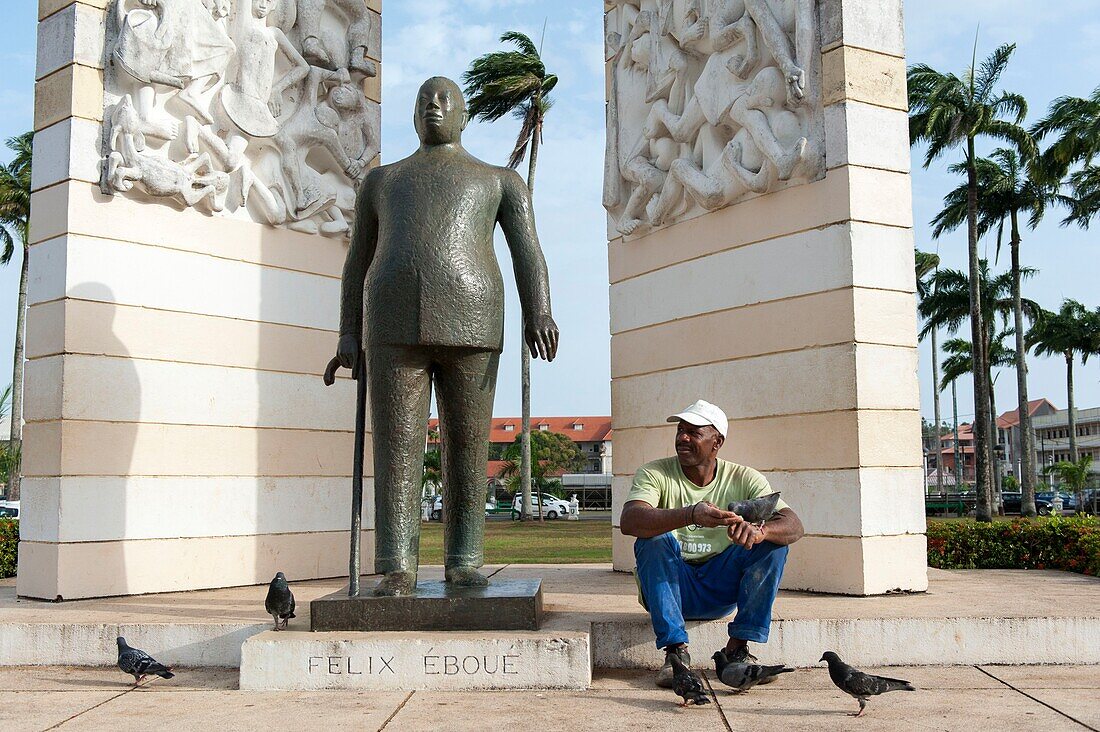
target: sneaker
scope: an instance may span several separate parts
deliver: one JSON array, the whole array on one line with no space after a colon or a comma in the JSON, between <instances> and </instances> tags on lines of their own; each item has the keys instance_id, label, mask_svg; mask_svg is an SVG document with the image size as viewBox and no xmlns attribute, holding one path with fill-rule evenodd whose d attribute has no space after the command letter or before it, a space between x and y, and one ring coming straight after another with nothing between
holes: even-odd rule
<instances>
[{"instance_id":1,"label":"sneaker","mask_svg":"<svg viewBox=\"0 0 1100 732\"><path fill-rule=\"evenodd\" d=\"M726 655L730 663L753 664L759 664L758 659L749 650L747 645L745 645ZM764 685L772 683L778 678L778 674L766 678L758 683Z\"/></svg>"},{"instance_id":2,"label":"sneaker","mask_svg":"<svg viewBox=\"0 0 1100 732\"><path fill-rule=\"evenodd\" d=\"M671 689L674 685L673 678L674 674L672 666L671 655L676 654L684 664L690 668L691 663L691 659L685 644L666 651L665 662L657 674L656 679L656 685L661 688Z\"/></svg>"}]
</instances>

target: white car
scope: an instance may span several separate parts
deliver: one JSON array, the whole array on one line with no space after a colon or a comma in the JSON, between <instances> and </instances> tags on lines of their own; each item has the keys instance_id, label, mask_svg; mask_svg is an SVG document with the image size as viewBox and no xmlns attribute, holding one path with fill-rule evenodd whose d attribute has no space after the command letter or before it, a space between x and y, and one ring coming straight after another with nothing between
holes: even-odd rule
<instances>
[{"instance_id":1,"label":"white car","mask_svg":"<svg viewBox=\"0 0 1100 732\"><path fill-rule=\"evenodd\" d=\"M569 515L571 511L569 502L547 494L541 494L541 499L543 507L543 517L547 519L552 520ZM519 492L514 498L512 510L515 515L522 512L523 495ZM533 516L538 516L538 509L540 498L540 494L532 494L532 510Z\"/></svg>"},{"instance_id":2,"label":"white car","mask_svg":"<svg viewBox=\"0 0 1100 732\"><path fill-rule=\"evenodd\" d=\"M0 500L0 518L19 518L19 501L14 501Z\"/></svg>"},{"instance_id":3,"label":"white car","mask_svg":"<svg viewBox=\"0 0 1100 732\"><path fill-rule=\"evenodd\" d=\"M434 500L430 500L430 510L426 513L430 521L442 521L443 500L441 496L435 496ZM485 504L485 515L488 516L491 511L495 509L495 504L487 501Z\"/></svg>"}]
</instances>

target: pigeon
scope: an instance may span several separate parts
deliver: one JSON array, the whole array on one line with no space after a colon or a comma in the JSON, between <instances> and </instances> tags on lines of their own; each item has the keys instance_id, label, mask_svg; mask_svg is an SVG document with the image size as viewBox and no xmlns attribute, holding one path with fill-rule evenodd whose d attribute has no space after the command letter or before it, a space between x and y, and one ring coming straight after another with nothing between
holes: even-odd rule
<instances>
[{"instance_id":1,"label":"pigeon","mask_svg":"<svg viewBox=\"0 0 1100 732\"><path fill-rule=\"evenodd\" d=\"M780 491L759 498L732 502L728 506L728 510L742 517L745 521L755 524L762 524L773 515L780 496Z\"/></svg>"},{"instance_id":2,"label":"pigeon","mask_svg":"<svg viewBox=\"0 0 1100 732\"><path fill-rule=\"evenodd\" d=\"M280 571L275 576L269 585L269 589L265 602L265 610L274 617L274 631L284 630L288 627L289 619L295 617L295 599L288 585L284 573Z\"/></svg>"},{"instance_id":3,"label":"pigeon","mask_svg":"<svg viewBox=\"0 0 1100 732\"><path fill-rule=\"evenodd\" d=\"M723 651L719 650L714 653L712 657L715 662L716 673L719 679L726 685L740 692L744 692L778 674L795 671L794 669L779 665L765 665L745 663L730 663Z\"/></svg>"},{"instance_id":4,"label":"pigeon","mask_svg":"<svg viewBox=\"0 0 1100 732\"><path fill-rule=\"evenodd\" d=\"M896 690L915 691L915 688L909 681L867 674L844 663L835 652L830 651L823 654L820 661L828 661L830 679L838 688L859 701L859 711L848 715L858 717L863 716L868 697Z\"/></svg>"},{"instance_id":5,"label":"pigeon","mask_svg":"<svg viewBox=\"0 0 1100 732\"><path fill-rule=\"evenodd\" d=\"M156 661L147 653L139 649L133 648L128 645L123 637L119 636L116 640L118 651L117 667L124 672L134 676L134 687L138 686L147 675L154 674L168 680L174 676L170 669Z\"/></svg>"},{"instance_id":6,"label":"pigeon","mask_svg":"<svg viewBox=\"0 0 1100 732\"><path fill-rule=\"evenodd\" d=\"M702 683L698 676L685 665L676 654L670 654L674 673L673 680L673 688L676 694L684 699L680 706L709 704L710 700L705 694Z\"/></svg>"}]
</instances>

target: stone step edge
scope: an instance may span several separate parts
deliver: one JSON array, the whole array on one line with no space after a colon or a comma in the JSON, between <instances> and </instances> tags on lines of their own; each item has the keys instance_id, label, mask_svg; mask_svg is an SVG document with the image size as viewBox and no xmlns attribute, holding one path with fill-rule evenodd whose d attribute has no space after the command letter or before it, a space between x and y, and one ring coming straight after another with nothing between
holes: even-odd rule
<instances>
[{"instance_id":1,"label":"stone step edge","mask_svg":"<svg viewBox=\"0 0 1100 732\"><path fill-rule=\"evenodd\" d=\"M822 650L846 650L846 659L857 665L1100 664L1100 616L1054 616L1020 618L791 619L773 621L770 643L752 645L762 662L779 661L798 667L816 666ZM163 662L179 666L240 668L242 646L248 638L272 629L270 623L7 623L0 621L0 666L44 666L49 665L108 666L116 655L115 637L122 634L135 646L151 651ZM656 668L661 660L646 618L619 621L593 620L589 625L593 669ZM726 621L689 622L692 646L704 649L724 645Z\"/></svg>"}]
</instances>

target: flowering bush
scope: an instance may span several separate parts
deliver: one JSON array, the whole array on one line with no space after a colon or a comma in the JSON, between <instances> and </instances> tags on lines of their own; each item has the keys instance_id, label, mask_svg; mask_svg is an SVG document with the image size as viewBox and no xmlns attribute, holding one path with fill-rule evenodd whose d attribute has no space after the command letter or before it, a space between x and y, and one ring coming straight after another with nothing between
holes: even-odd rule
<instances>
[{"instance_id":1,"label":"flowering bush","mask_svg":"<svg viewBox=\"0 0 1100 732\"><path fill-rule=\"evenodd\" d=\"M17 553L19 538L19 527L18 520L12 519L0 518L0 578L15 576L17 564Z\"/></svg>"},{"instance_id":2,"label":"flowering bush","mask_svg":"<svg viewBox=\"0 0 1100 732\"><path fill-rule=\"evenodd\" d=\"M968 521L946 522L930 522L928 529L928 561L930 566L945 569L1054 569L1100 576L1100 520L1096 517L1053 517L1030 520L1019 519L1011 522L980 523Z\"/></svg>"}]
</instances>

